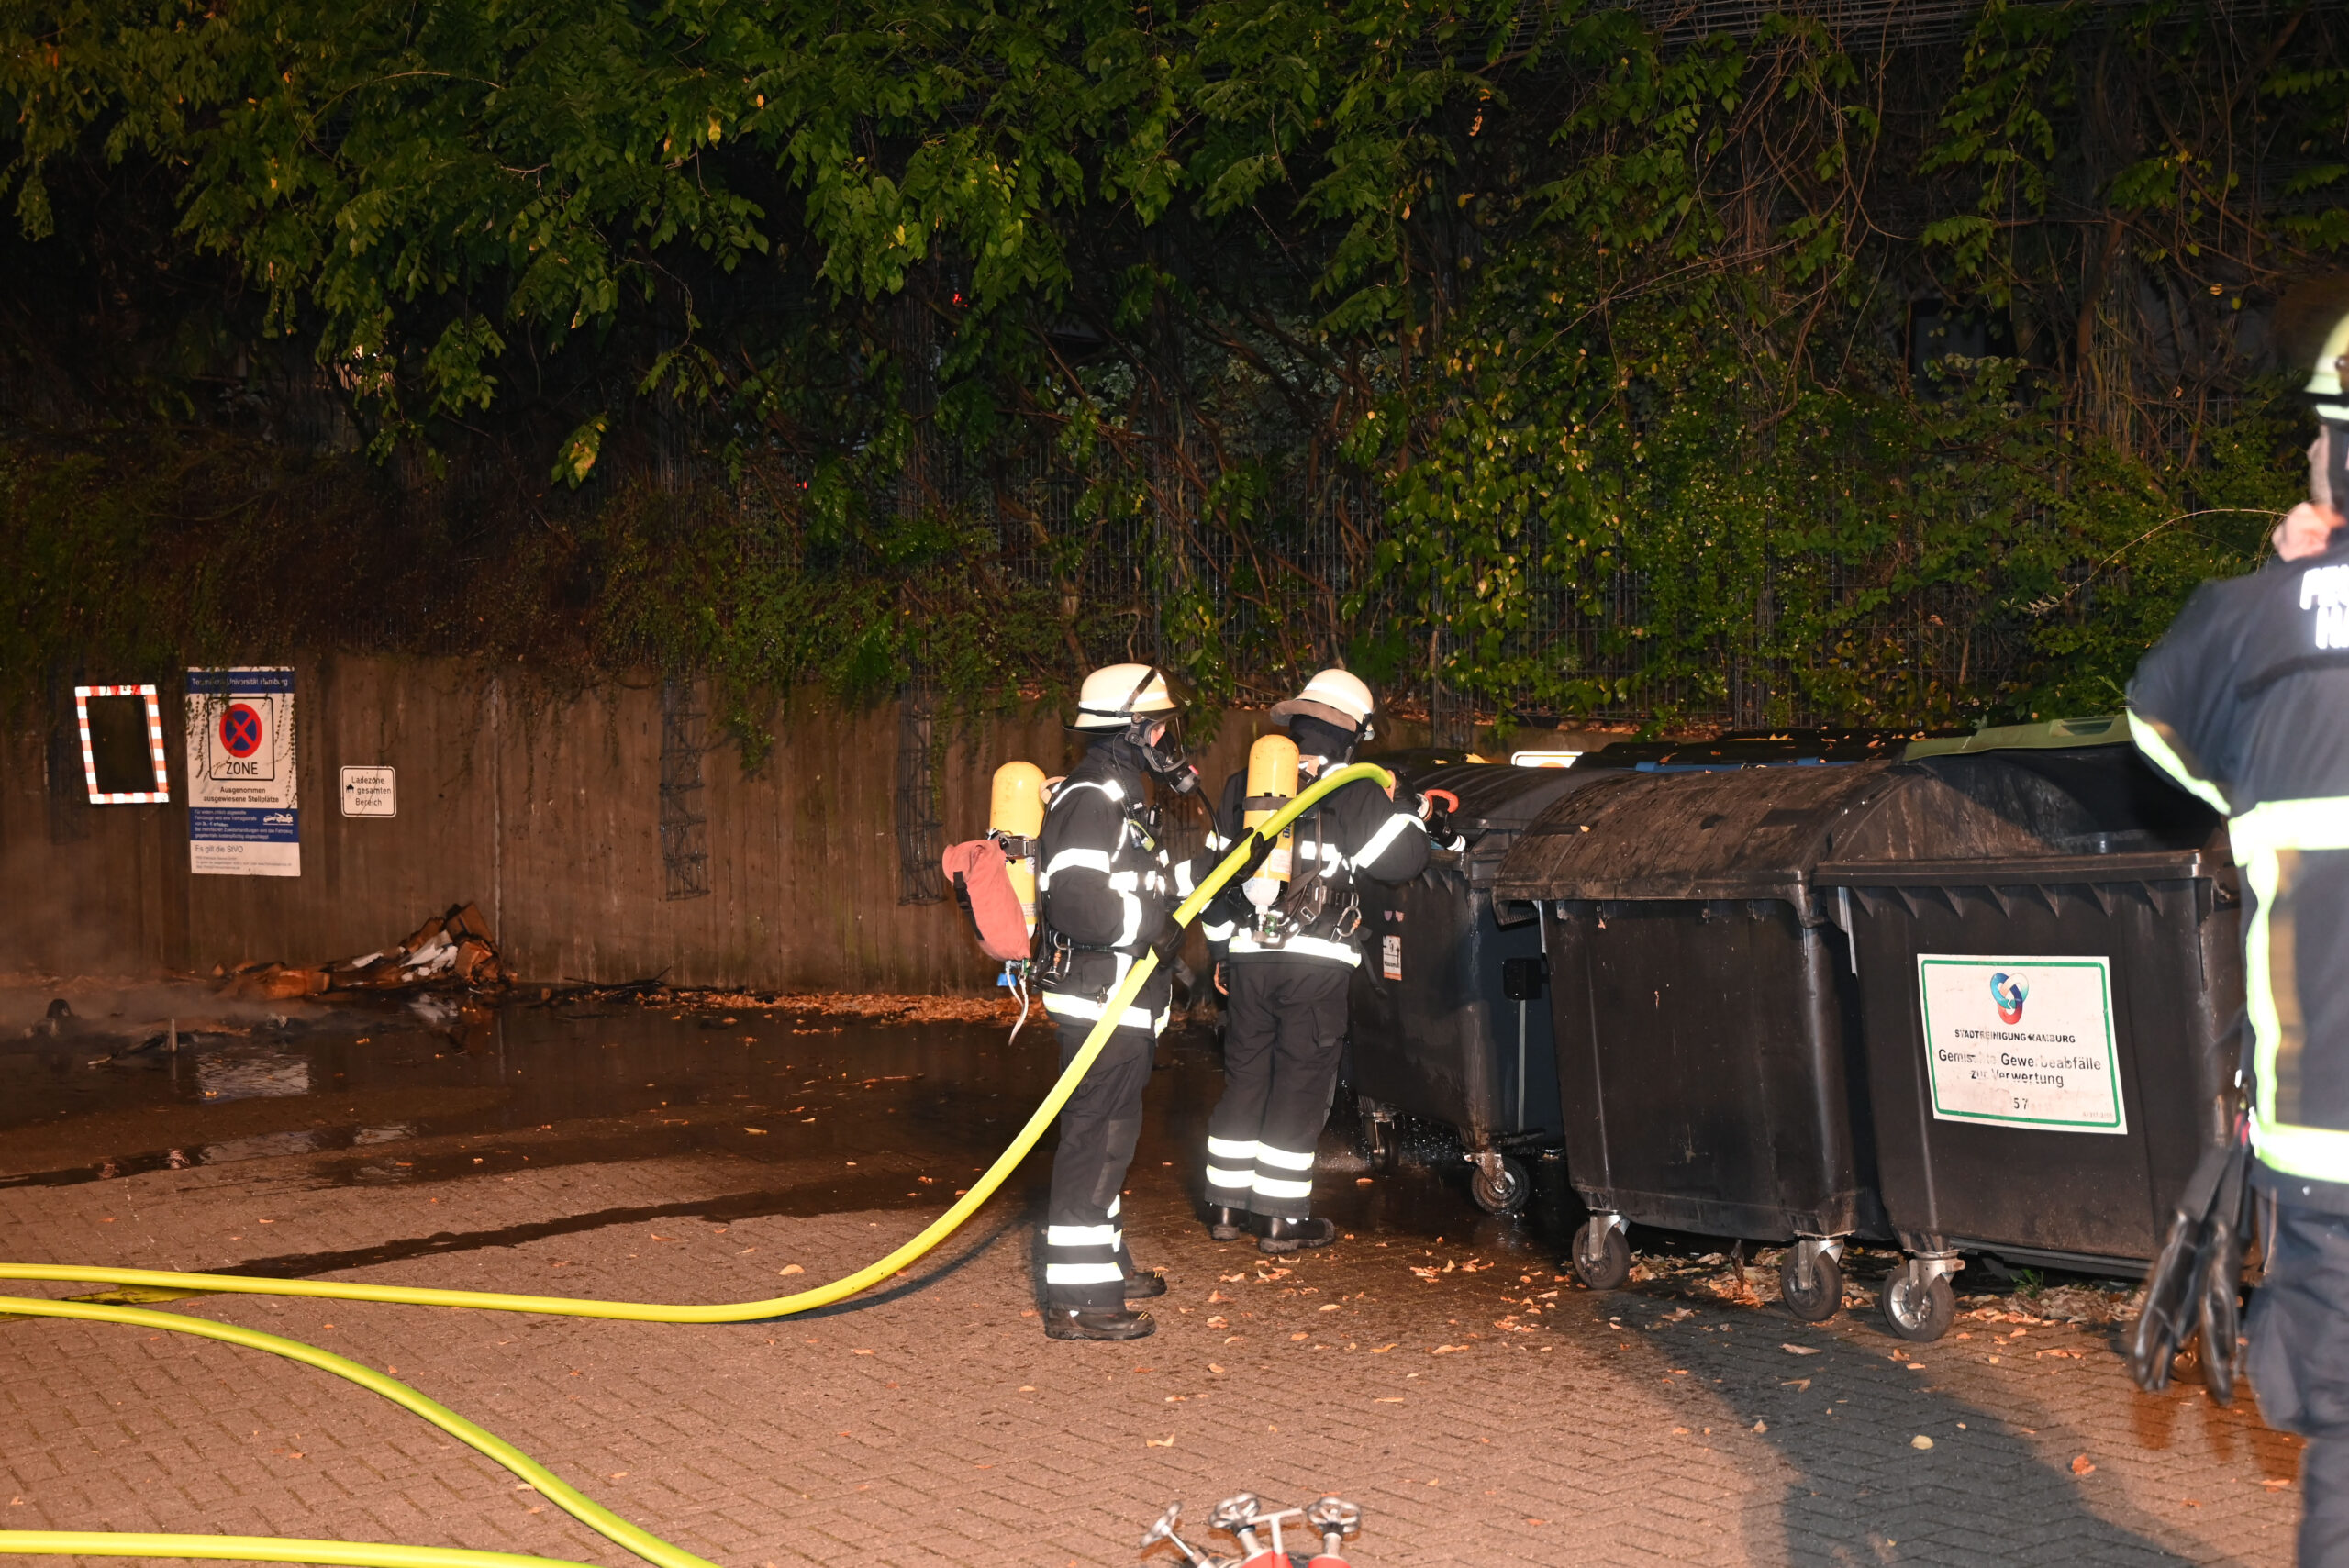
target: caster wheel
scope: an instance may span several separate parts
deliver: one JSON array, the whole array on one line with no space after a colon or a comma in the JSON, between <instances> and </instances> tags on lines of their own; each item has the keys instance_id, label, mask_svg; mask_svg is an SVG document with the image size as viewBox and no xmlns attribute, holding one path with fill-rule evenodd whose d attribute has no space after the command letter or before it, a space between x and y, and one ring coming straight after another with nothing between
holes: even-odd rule
<instances>
[{"instance_id":1,"label":"caster wheel","mask_svg":"<svg viewBox=\"0 0 2349 1568\"><path fill-rule=\"evenodd\" d=\"M1520 1162L1508 1155L1498 1160L1497 1172L1480 1163L1472 1168L1471 1195L1474 1202L1488 1214L1502 1217L1513 1216L1524 1210L1530 1195L1531 1184L1528 1173Z\"/></svg>"},{"instance_id":2,"label":"caster wheel","mask_svg":"<svg viewBox=\"0 0 2349 1568\"><path fill-rule=\"evenodd\" d=\"M1955 1310L1954 1293L1946 1274L1926 1275L1922 1266L1914 1260L1906 1262L1887 1277L1881 1291L1881 1307L1886 1323L1896 1336L1916 1343L1938 1340L1953 1325Z\"/></svg>"},{"instance_id":3,"label":"caster wheel","mask_svg":"<svg viewBox=\"0 0 2349 1568\"><path fill-rule=\"evenodd\" d=\"M1814 1255L1810 1262L1809 1289L1804 1289L1797 1275L1795 1249L1789 1248L1778 1265L1782 1299L1788 1311L1799 1320L1813 1323L1823 1322L1832 1318L1842 1307L1842 1278L1837 1259L1823 1252Z\"/></svg>"},{"instance_id":4,"label":"caster wheel","mask_svg":"<svg viewBox=\"0 0 2349 1568\"><path fill-rule=\"evenodd\" d=\"M1396 1124L1371 1102L1360 1101L1357 1111L1357 1142L1367 1166L1382 1173L1391 1173L1397 1164L1397 1140Z\"/></svg>"},{"instance_id":5,"label":"caster wheel","mask_svg":"<svg viewBox=\"0 0 2349 1568\"><path fill-rule=\"evenodd\" d=\"M1611 1290L1620 1286L1630 1278L1631 1263L1627 1239L1622 1229L1595 1217L1576 1231L1571 1262L1574 1271L1586 1286L1594 1290Z\"/></svg>"}]
</instances>

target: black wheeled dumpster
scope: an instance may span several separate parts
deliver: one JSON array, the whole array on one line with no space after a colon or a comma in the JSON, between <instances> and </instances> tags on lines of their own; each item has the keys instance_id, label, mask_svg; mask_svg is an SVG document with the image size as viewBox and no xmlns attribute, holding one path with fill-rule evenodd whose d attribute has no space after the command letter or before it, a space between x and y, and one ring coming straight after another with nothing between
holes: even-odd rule
<instances>
[{"instance_id":1,"label":"black wheeled dumpster","mask_svg":"<svg viewBox=\"0 0 2349 1568\"><path fill-rule=\"evenodd\" d=\"M2165 1221L2202 1151L2223 1123L2242 993L2234 874L2221 818L2162 780L2126 742L2126 719L1992 731L1968 742L1920 744L1815 876L1852 939L1881 1198L1891 1228L1911 1258L1882 1292L1887 1324L1907 1339L1937 1339L1954 1314L1948 1274L1967 1250L2014 1262L2089 1269L2141 1264L2159 1251Z\"/></svg>"},{"instance_id":2,"label":"black wheeled dumpster","mask_svg":"<svg viewBox=\"0 0 2349 1568\"><path fill-rule=\"evenodd\" d=\"M1797 1316L1821 1321L1842 1306L1840 1259L1845 1237L1882 1234L1856 1046L1857 993L1842 937L1818 899L1812 871L1888 784L1891 763L1873 762L1603 775L1559 802L1519 839L1495 879L1494 897L1538 904L1547 948L1568 1177L1594 1214L1575 1239L1572 1265L1593 1288L1614 1288L1629 1273L1626 1222L1791 1245L1780 1265L1785 1300Z\"/></svg>"},{"instance_id":3,"label":"black wheeled dumpster","mask_svg":"<svg viewBox=\"0 0 2349 1568\"><path fill-rule=\"evenodd\" d=\"M1559 1143L1559 1108L1539 927L1520 914L1508 927L1499 923L1491 895L1493 877L1516 836L1558 798L1592 781L1574 769L1457 763L1403 765L1397 778L1408 788L1447 791L1459 802L1451 821L1466 844L1460 851L1437 850L1422 875L1405 885L1364 887L1362 910L1369 940L1353 984L1349 1075L1374 1150L1385 1145L1397 1112L1454 1128L1475 1166L1471 1195L1486 1212L1507 1214L1521 1209L1531 1187L1522 1151Z\"/></svg>"}]
</instances>

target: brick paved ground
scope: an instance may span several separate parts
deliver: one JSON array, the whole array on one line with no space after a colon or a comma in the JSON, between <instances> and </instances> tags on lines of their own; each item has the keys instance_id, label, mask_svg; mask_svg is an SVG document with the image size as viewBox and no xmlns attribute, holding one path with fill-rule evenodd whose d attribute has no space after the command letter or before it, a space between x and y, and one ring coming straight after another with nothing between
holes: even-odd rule
<instances>
[{"instance_id":1,"label":"brick paved ground","mask_svg":"<svg viewBox=\"0 0 2349 1568\"><path fill-rule=\"evenodd\" d=\"M1157 1338L1129 1346L1050 1344L1032 1316L1034 1174L893 1291L805 1319L726 1328L647 1326L382 1307L207 1298L177 1309L287 1333L388 1368L525 1449L622 1514L729 1568L803 1563L1129 1563L1141 1529L1173 1497L1201 1519L1210 1501L1244 1487L1286 1503L1336 1490L1364 1505L1364 1567L1438 1562L2017 1563L2288 1562L2296 1507L2297 1444L2187 1388L2141 1396L2100 1333L1976 1321L1914 1353L1856 1314L1814 1329L1777 1310L1576 1290L1552 1272L1549 1248L1462 1220L1476 1249L1368 1223L1385 1187L1354 1188L1356 1239L1277 1268L1208 1240L1187 1218L1186 1161L1161 1118L1147 1138L1128 1205L1138 1251L1174 1279ZM969 1162L907 1155L854 1173L857 1207L811 1214L806 1195L849 1178L845 1159L763 1161L709 1149L677 1156L469 1173L385 1189L326 1184L317 1157L264 1160L76 1185L0 1189L0 1257L182 1266L449 1243L340 1278L695 1301L768 1296L863 1262L915 1229ZM326 1535L505 1549L610 1564L628 1560L490 1464L353 1387L270 1357L107 1325L0 1320L0 1526ZM1161 1073L1155 1100L1196 1108L1198 1082ZM461 1170L471 1161L445 1140L410 1150Z\"/></svg>"}]
</instances>

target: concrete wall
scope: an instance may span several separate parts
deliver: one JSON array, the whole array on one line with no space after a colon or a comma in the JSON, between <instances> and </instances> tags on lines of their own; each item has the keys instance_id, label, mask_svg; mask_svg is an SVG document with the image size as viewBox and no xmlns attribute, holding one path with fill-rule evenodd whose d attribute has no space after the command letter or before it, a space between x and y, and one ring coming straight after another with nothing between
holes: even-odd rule
<instances>
[{"instance_id":1,"label":"concrete wall","mask_svg":"<svg viewBox=\"0 0 2349 1568\"><path fill-rule=\"evenodd\" d=\"M303 875L295 879L189 874L184 744L176 689L167 691L164 722L174 797L170 805L92 807L81 802L78 773L61 800L50 793L46 729L19 728L0 751L0 874L9 894L0 917L0 970L51 975L137 974L273 959L303 964L372 951L455 902L477 902L514 969L529 981L624 980L662 973L680 984L936 992L984 990L994 976L952 905L901 906L895 806L898 714L893 706L854 712L810 699L773 716L777 745L757 775L746 775L730 743L702 757L710 895L670 901L658 835L662 717L659 684L613 684L566 695L473 662L340 659L300 664L296 706ZM1070 757L1056 713L1044 711L954 734L945 751L943 817L949 842L983 831L993 768L1019 756L1059 773ZM399 817L391 820L343 818L337 806L340 767L384 762L398 769ZM1261 713L1231 713L1200 762L1213 791L1264 727ZM1197 843L1197 817L1177 825L1176 843Z\"/></svg>"}]
</instances>

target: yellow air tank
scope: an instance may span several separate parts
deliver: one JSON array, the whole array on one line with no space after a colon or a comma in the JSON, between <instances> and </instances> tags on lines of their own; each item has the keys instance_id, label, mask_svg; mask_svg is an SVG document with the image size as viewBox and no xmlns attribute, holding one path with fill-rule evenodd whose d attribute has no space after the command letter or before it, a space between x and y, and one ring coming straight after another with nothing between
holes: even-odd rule
<instances>
[{"instance_id":1,"label":"yellow air tank","mask_svg":"<svg viewBox=\"0 0 2349 1568\"><path fill-rule=\"evenodd\" d=\"M1297 791L1299 765L1298 748L1288 736L1275 733L1258 738L1250 750L1243 822L1252 830L1269 819ZM1269 855L1243 887L1249 900L1260 912L1268 909L1279 895L1280 886L1291 878L1294 829L1283 829Z\"/></svg>"},{"instance_id":2,"label":"yellow air tank","mask_svg":"<svg viewBox=\"0 0 2349 1568\"><path fill-rule=\"evenodd\" d=\"M988 834L1022 851L1008 855L1007 874L1020 903L1029 936L1033 939L1038 924L1036 843L1043 822L1045 776L1041 768L1028 762L1012 762L1000 766L993 775Z\"/></svg>"}]
</instances>

